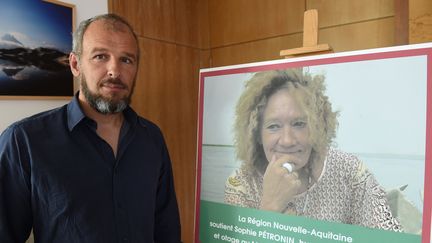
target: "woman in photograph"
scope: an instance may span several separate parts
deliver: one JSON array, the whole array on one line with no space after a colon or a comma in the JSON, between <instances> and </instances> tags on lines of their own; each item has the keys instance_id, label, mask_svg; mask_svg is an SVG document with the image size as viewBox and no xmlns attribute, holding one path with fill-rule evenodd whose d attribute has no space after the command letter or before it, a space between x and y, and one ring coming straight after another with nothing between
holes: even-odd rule
<instances>
[{"instance_id":1,"label":"woman in photograph","mask_svg":"<svg viewBox=\"0 0 432 243\"><path fill-rule=\"evenodd\" d=\"M331 146L336 134L337 124L337 112L333 111L325 90L324 77L320 75L313 76L298 69L267 71L257 73L248 81L236 107L234 130L234 141L237 157L242 163L239 169L235 170L227 180L225 188L225 202L233 205L308 217L315 219L396 231L402 231L400 224L392 215L385 196L385 192L362 162L354 155L337 150Z\"/></svg>"}]
</instances>

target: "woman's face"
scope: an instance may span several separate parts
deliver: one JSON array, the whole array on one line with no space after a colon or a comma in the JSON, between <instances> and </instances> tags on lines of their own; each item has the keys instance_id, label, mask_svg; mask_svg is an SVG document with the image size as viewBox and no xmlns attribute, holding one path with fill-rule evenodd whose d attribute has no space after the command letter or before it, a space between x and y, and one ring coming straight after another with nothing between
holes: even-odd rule
<instances>
[{"instance_id":1,"label":"woman's face","mask_svg":"<svg viewBox=\"0 0 432 243\"><path fill-rule=\"evenodd\" d=\"M292 94L292 91L286 88L279 90L270 97L263 113L263 121L261 129L261 139L266 158L270 162L274 155L276 160L282 157L286 157L288 161L294 164L296 170L303 168L308 163L312 148L309 137L309 127L307 123L307 117L300 104Z\"/></svg>"}]
</instances>

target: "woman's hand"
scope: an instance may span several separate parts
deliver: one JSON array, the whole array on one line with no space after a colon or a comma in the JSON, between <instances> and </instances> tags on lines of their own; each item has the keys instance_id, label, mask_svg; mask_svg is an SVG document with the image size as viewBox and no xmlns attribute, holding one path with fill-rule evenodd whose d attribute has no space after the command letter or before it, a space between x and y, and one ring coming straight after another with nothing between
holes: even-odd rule
<instances>
[{"instance_id":1,"label":"woman's hand","mask_svg":"<svg viewBox=\"0 0 432 243\"><path fill-rule=\"evenodd\" d=\"M282 166L285 163L290 160L289 156L284 156L277 159L274 155L271 160L266 169L263 180L263 193L261 201L261 205L260 209L278 212L283 212L287 206L289 201L299 192L301 186L301 182L299 178L299 175L295 167L293 172L289 173L287 169Z\"/></svg>"}]
</instances>

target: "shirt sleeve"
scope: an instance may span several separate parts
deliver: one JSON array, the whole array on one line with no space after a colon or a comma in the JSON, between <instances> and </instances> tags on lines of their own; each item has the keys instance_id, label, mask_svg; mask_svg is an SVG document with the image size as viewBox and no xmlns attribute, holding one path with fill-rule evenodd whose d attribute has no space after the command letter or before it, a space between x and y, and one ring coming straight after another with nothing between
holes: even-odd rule
<instances>
[{"instance_id":1,"label":"shirt sleeve","mask_svg":"<svg viewBox=\"0 0 432 243\"><path fill-rule=\"evenodd\" d=\"M19 144L19 140L16 134L16 128L12 126L4 131L0 138L0 242L5 243L24 243L29 236L32 226L32 215L30 195L30 175L29 164L25 156L25 146Z\"/></svg>"},{"instance_id":2,"label":"shirt sleeve","mask_svg":"<svg viewBox=\"0 0 432 243\"><path fill-rule=\"evenodd\" d=\"M357 173L355 175L353 186L353 193L352 212L353 210L352 219L353 223L356 224L368 227L401 232L402 228L399 222L393 217L387 201L385 191L379 184L373 175L367 169L364 164L360 162Z\"/></svg>"},{"instance_id":3,"label":"shirt sleeve","mask_svg":"<svg viewBox=\"0 0 432 243\"><path fill-rule=\"evenodd\" d=\"M162 135L160 135L162 158L162 165L159 179L156 202L155 223L155 236L154 234L155 243L177 243L181 242L181 233L180 220L174 185L173 175L170 157Z\"/></svg>"}]
</instances>

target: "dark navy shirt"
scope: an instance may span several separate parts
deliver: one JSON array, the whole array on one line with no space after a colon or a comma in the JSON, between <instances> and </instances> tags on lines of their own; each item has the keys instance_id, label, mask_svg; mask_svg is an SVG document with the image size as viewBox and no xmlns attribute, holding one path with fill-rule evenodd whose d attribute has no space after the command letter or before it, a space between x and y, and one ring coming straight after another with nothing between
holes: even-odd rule
<instances>
[{"instance_id":1,"label":"dark navy shirt","mask_svg":"<svg viewBox=\"0 0 432 243\"><path fill-rule=\"evenodd\" d=\"M70 103L62 107L35 115L13 124L4 131L0 138L0 243L24 243L33 227L35 242L44 243L94 243L129 242L134 243L169 242L180 243L180 226L178 208L174 188L170 158L161 132L156 125L140 117L129 107L124 111L125 121L122 128L116 158L108 143L96 134L97 123L83 114L76 96Z\"/></svg>"}]
</instances>

